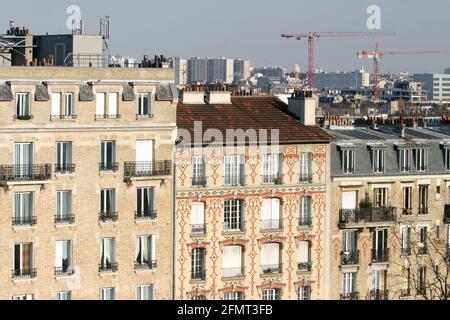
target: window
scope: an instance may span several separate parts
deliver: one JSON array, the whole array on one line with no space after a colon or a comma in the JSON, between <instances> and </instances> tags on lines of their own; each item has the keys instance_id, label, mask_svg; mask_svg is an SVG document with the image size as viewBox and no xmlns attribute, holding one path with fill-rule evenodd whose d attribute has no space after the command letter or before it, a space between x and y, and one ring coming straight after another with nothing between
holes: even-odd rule
<instances>
[{"instance_id":1,"label":"window","mask_svg":"<svg viewBox=\"0 0 450 320\"><path fill-rule=\"evenodd\" d=\"M262 245L261 252L261 266L263 274L281 273L280 256L280 244L276 243L266 244Z\"/></svg>"},{"instance_id":2,"label":"window","mask_svg":"<svg viewBox=\"0 0 450 320\"><path fill-rule=\"evenodd\" d=\"M149 176L156 175L156 169L154 161L154 140L137 140L136 143L136 174L139 178L139 176Z\"/></svg>"},{"instance_id":3,"label":"window","mask_svg":"<svg viewBox=\"0 0 450 320\"><path fill-rule=\"evenodd\" d=\"M191 219L191 223L192 233L195 234L205 234L206 230L205 223L205 203L201 202L195 202L192 204Z\"/></svg>"},{"instance_id":4,"label":"window","mask_svg":"<svg viewBox=\"0 0 450 320\"><path fill-rule=\"evenodd\" d=\"M384 171L384 150L382 149L376 149L372 151L373 171L375 173L383 173Z\"/></svg>"},{"instance_id":5,"label":"window","mask_svg":"<svg viewBox=\"0 0 450 320\"><path fill-rule=\"evenodd\" d=\"M309 227L312 226L312 201L311 197L301 197L300 200L300 211L299 226L305 226Z\"/></svg>"},{"instance_id":6,"label":"window","mask_svg":"<svg viewBox=\"0 0 450 320\"><path fill-rule=\"evenodd\" d=\"M56 170L56 172L64 174L67 173L73 173L72 154L72 142L58 142L56 146L57 148Z\"/></svg>"},{"instance_id":7,"label":"window","mask_svg":"<svg viewBox=\"0 0 450 320\"><path fill-rule=\"evenodd\" d=\"M116 272L117 270L117 264L115 258L115 238L102 238L100 242L100 262L99 266L100 272Z\"/></svg>"},{"instance_id":8,"label":"window","mask_svg":"<svg viewBox=\"0 0 450 320\"><path fill-rule=\"evenodd\" d=\"M193 180L192 182L193 186L204 187L206 186L205 167L205 161L203 156L195 156L192 158L193 174Z\"/></svg>"},{"instance_id":9,"label":"window","mask_svg":"<svg viewBox=\"0 0 450 320\"><path fill-rule=\"evenodd\" d=\"M420 148L415 150L416 168L417 171L420 172L426 172L428 167L428 150L424 148Z\"/></svg>"},{"instance_id":10,"label":"window","mask_svg":"<svg viewBox=\"0 0 450 320\"><path fill-rule=\"evenodd\" d=\"M399 152L399 163L400 171L405 173L406 172L410 172L411 170L411 150L409 149L400 149Z\"/></svg>"},{"instance_id":11,"label":"window","mask_svg":"<svg viewBox=\"0 0 450 320\"><path fill-rule=\"evenodd\" d=\"M419 239L418 244L418 253L419 255L423 255L428 253L428 227L426 226L422 226L418 228Z\"/></svg>"},{"instance_id":12,"label":"window","mask_svg":"<svg viewBox=\"0 0 450 320\"><path fill-rule=\"evenodd\" d=\"M404 186L402 195L403 197L403 214L408 215L412 214L412 187L405 187Z\"/></svg>"},{"instance_id":13,"label":"window","mask_svg":"<svg viewBox=\"0 0 450 320\"><path fill-rule=\"evenodd\" d=\"M354 265L359 264L359 254L357 250L357 239L358 237L357 230L346 230L344 231L343 232L343 239L342 246L343 250L342 255L342 264L345 265Z\"/></svg>"},{"instance_id":14,"label":"window","mask_svg":"<svg viewBox=\"0 0 450 320\"><path fill-rule=\"evenodd\" d=\"M65 93L64 96L64 116L70 118L75 116L74 97L74 93Z\"/></svg>"},{"instance_id":15,"label":"window","mask_svg":"<svg viewBox=\"0 0 450 320\"><path fill-rule=\"evenodd\" d=\"M244 156L242 155L233 155L229 156L225 156L225 186L240 186L245 184L244 179L245 175L245 171Z\"/></svg>"},{"instance_id":16,"label":"window","mask_svg":"<svg viewBox=\"0 0 450 320\"><path fill-rule=\"evenodd\" d=\"M411 227L404 227L402 230L402 249L401 247L402 252L402 256L403 256L407 257L411 255L411 231L412 231Z\"/></svg>"},{"instance_id":17,"label":"window","mask_svg":"<svg viewBox=\"0 0 450 320\"><path fill-rule=\"evenodd\" d=\"M341 295L342 299L347 300L355 299L357 294L356 289L356 283L357 285L356 277L356 273L344 273L342 274Z\"/></svg>"},{"instance_id":18,"label":"window","mask_svg":"<svg viewBox=\"0 0 450 320\"><path fill-rule=\"evenodd\" d=\"M308 272L311 271L311 257L310 242L308 241L299 241L299 243L297 255L298 271L304 272Z\"/></svg>"},{"instance_id":19,"label":"window","mask_svg":"<svg viewBox=\"0 0 450 320\"><path fill-rule=\"evenodd\" d=\"M55 275L59 276L60 275L69 275L73 274L72 255L72 241L69 240L65 241L56 241L55 254Z\"/></svg>"},{"instance_id":20,"label":"window","mask_svg":"<svg viewBox=\"0 0 450 320\"><path fill-rule=\"evenodd\" d=\"M135 263L135 269L152 269L156 268L157 263L156 258L156 237L153 235L146 236L140 236L136 238L135 255L136 258Z\"/></svg>"},{"instance_id":21,"label":"window","mask_svg":"<svg viewBox=\"0 0 450 320\"><path fill-rule=\"evenodd\" d=\"M426 279L426 275L427 271L426 267L420 267L418 268L417 277L417 290L419 295L425 295L426 293L426 285L427 287Z\"/></svg>"},{"instance_id":22,"label":"window","mask_svg":"<svg viewBox=\"0 0 450 320\"><path fill-rule=\"evenodd\" d=\"M241 277L243 274L243 269L242 267L243 263L242 246L227 246L223 248L222 265L223 277L226 278Z\"/></svg>"},{"instance_id":23,"label":"window","mask_svg":"<svg viewBox=\"0 0 450 320\"><path fill-rule=\"evenodd\" d=\"M386 262L389 260L388 239L388 229L379 229L374 231L373 232L373 240L372 261L375 262Z\"/></svg>"},{"instance_id":24,"label":"window","mask_svg":"<svg viewBox=\"0 0 450 320\"><path fill-rule=\"evenodd\" d=\"M343 173L346 174L353 174L355 169L355 151L353 150L345 149L347 150L342 150L342 159Z\"/></svg>"},{"instance_id":25,"label":"window","mask_svg":"<svg viewBox=\"0 0 450 320\"><path fill-rule=\"evenodd\" d=\"M118 93L96 93L96 119L115 119L119 118L118 109ZM106 105L106 96L108 99L108 105Z\"/></svg>"},{"instance_id":26,"label":"window","mask_svg":"<svg viewBox=\"0 0 450 320\"><path fill-rule=\"evenodd\" d=\"M281 300L281 290L279 289L267 289L262 291L262 300Z\"/></svg>"},{"instance_id":27,"label":"window","mask_svg":"<svg viewBox=\"0 0 450 320\"><path fill-rule=\"evenodd\" d=\"M268 154L263 156L263 166L262 164L263 171L262 176L263 174L263 184L281 184L282 168L282 154Z\"/></svg>"},{"instance_id":28,"label":"window","mask_svg":"<svg viewBox=\"0 0 450 320\"><path fill-rule=\"evenodd\" d=\"M55 219L56 223L73 223L74 219L72 211L72 192L70 191L57 191L56 195L57 203L56 214Z\"/></svg>"},{"instance_id":29,"label":"window","mask_svg":"<svg viewBox=\"0 0 450 320\"><path fill-rule=\"evenodd\" d=\"M374 204L376 208L380 208L387 207L388 203L388 191L390 191L386 188L375 188L374 191L374 196L375 202Z\"/></svg>"},{"instance_id":30,"label":"window","mask_svg":"<svg viewBox=\"0 0 450 320\"><path fill-rule=\"evenodd\" d=\"M151 94L149 93L139 93L138 96L138 109L137 114L138 118L147 118L152 116L151 105Z\"/></svg>"},{"instance_id":31,"label":"window","mask_svg":"<svg viewBox=\"0 0 450 320\"><path fill-rule=\"evenodd\" d=\"M311 300L311 287L309 286L301 286L298 290L298 300L303 301L307 300Z\"/></svg>"},{"instance_id":32,"label":"window","mask_svg":"<svg viewBox=\"0 0 450 320\"><path fill-rule=\"evenodd\" d=\"M269 199L264 199L262 204L261 223L261 230L277 230L281 228L281 223L280 215L281 203L280 199L274 198Z\"/></svg>"},{"instance_id":33,"label":"window","mask_svg":"<svg viewBox=\"0 0 450 320\"><path fill-rule=\"evenodd\" d=\"M450 147L445 147L444 150L445 164L447 172L448 171L450 171Z\"/></svg>"},{"instance_id":34,"label":"window","mask_svg":"<svg viewBox=\"0 0 450 320\"><path fill-rule=\"evenodd\" d=\"M13 278L33 278L37 275L34 269L34 260L33 243L22 243L14 245L14 267Z\"/></svg>"},{"instance_id":35,"label":"window","mask_svg":"<svg viewBox=\"0 0 450 320\"><path fill-rule=\"evenodd\" d=\"M244 231L244 221L243 217L244 207L244 201L236 200L232 200L228 201L225 201L224 206L224 231Z\"/></svg>"},{"instance_id":36,"label":"window","mask_svg":"<svg viewBox=\"0 0 450 320\"><path fill-rule=\"evenodd\" d=\"M116 221L117 219L117 215L115 205L115 189L102 189L100 193L100 215L99 217L100 221Z\"/></svg>"},{"instance_id":37,"label":"window","mask_svg":"<svg viewBox=\"0 0 450 320\"><path fill-rule=\"evenodd\" d=\"M205 280L205 261L206 249L204 248L197 248L192 250L191 263L191 276L193 280Z\"/></svg>"},{"instance_id":38,"label":"window","mask_svg":"<svg viewBox=\"0 0 450 320\"><path fill-rule=\"evenodd\" d=\"M419 214L428 214L428 186L424 185L420 185L419 188Z\"/></svg>"},{"instance_id":39,"label":"window","mask_svg":"<svg viewBox=\"0 0 450 320\"><path fill-rule=\"evenodd\" d=\"M300 154L300 182L311 182L313 173L312 170L313 154L311 153L304 153Z\"/></svg>"},{"instance_id":40,"label":"window","mask_svg":"<svg viewBox=\"0 0 450 320\"><path fill-rule=\"evenodd\" d=\"M136 300L141 301L146 301L153 300L153 285L144 285L140 286L137 286L136 289Z\"/></svg>"},{"instance_id":41,"label":"window","mask_svg":"<svg viewBox=\"0 0 450 320\"><path fill-rule=\"evenodd\" d=\"M14 147L14 168L13 173L14 177L18 180L24 180L29 179L33 177L34 169L33 171L34 163L34 143L16 143Z\"/></svg>"},{"instance_id":42,"label":"window","mask_svg":"<svg viewBox=\"0 0 450 320\"><path fill-rule=\"evenodd\" d=\"M34 226L37 221L34 215L34 196L33 192L26 192L22 193L14 193L14 209L13 226Z\"/></svg>"},{"instance_id":43,"label":"window","mask_svg":"<svg viewBox=\"0 0 450 320\"><path fill-rule=\"evenodd\" d=\"M65 291L61 292L57 292L56 296L56 300L65 301L72 300L72 295L71 291Z\"/></svg>"},{"instance_id":44,"label":"window","mask_svg":"<svg viewBox=\"0 0 450 320\"><path fill-rule=\"evenodd\" d=\"M136 219L156 219L156 212L154 209L154 199L155 193L153 187L147 187L143 188L137 188L137 202L136 215Z\"/></svg>"},{"instance_id":45,"label":"window","mask_svg":"<svg viewBox=\"0 0 450 320\"><path fill-rule=\"evenodd\" d=\"M113 288L103 288L101 289L100 290L100 300L104 300L108 301L111 300L115 300L115 289Z\"/></svg>"},{"instance_id":46,"label":"window","mask_svg":"<svg viewBox=\"0 0 450 320\"><path fill-rule=\"evenodd\" d=\"M32 294L28 294L30 295L17 295L12 297L12 300L19 301L25 301L30 300L28 301L34 300L34 295Z\"/></svg>"},{"instance_id":47,"label":"window","mask_svg":"<svg viewBox=\"0 0 450 320\"><path fill-rule=\"evenodd\" d=\"M63 108L61 108L61 101L62 93L52 93L51 98L52 109L51 112L51 119L70 119L75 118L74 97L74 93L64 93L63 98L64 96L64 101Z\"/></svg>"},{"instance_id":48,"label":"window","mask_svg":"<svg viewBox=\"0 0 450 320\"><path fill-rule=\"evenodd\" d=\"M115 141L104 141L102 142L101 143L101 155L100 170L103 171L117 171L116 156L115 145Z\"/></svg>"},{"instance_id":49,"label":"window","mask_svg":"<svg viewBox=\"0 0 450 320\"><path fill-rule=\"evenodd\" d=\"M244 300L244 293L240 292L227 292L229 293L225 293L223 297L223 300L228 301L240 301Z\"/></svg>"},{"instance_id":50,"label":"window","mask_svg":"<svg viewBox=\"0 0 450 320\"><path fill-rule=\"evenodd\" d=\"M30 99L30 94L28 93L17 93L16 96L16 119L21 120L28 120L32 118L31 114Z\"/></svg>"}]
</instances>

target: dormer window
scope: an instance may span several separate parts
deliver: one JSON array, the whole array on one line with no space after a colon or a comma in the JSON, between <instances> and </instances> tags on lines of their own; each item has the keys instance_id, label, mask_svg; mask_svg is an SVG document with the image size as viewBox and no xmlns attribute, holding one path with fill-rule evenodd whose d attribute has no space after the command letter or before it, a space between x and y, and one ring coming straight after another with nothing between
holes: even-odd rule
<instances>
[{"instance_id":1,"label":"dormer window","mask_svg":"<svg viewBox=\"0 0 450 320\"><path fill-rule=\"evenodd\" d=\"M428 168L428 149L424 148L417 148L415 151L415 163L417 172L426 172Z\"/></svg>"},{"instance_id":2,"label":"dormer window","mask_svg":"<svg viewBox=\"0 0 450 320\"><path fill-rule=\"evenodd\" d=\"M399 149L399 165L400 171L404 173L406 172L410 172L411 170L411 150L409 149Z\"/></svg>"},{"instance_id":3,"label":"dormer window","mask_svg":"<svg viewBox=\"0 0 450 320\"><path fill-rule=\"evenodd\" d=\"M355 170L355 150L351 149L342 149L341 153L342 159L343 174L354 174Z\"/></svg>"},{"instance_id":4,"label":"dormer window","mask_svg":"<svg viewBox=\"0 0 450 320\"><path fill-rule=\"evenodd\" d=\"M383 173L384 171L384 153L385 153L383 149L374 149L373 151L372 149L373 168L373 172L376 173Z\"/></svg>"},{"instance_id":5,"label":"dormer window","mask_svg":"<svg viewBox=\"0 0 450 320\"><path fill-rule=\"evenodd\" d=\"M449 144L446 143L441 145L444 154L444 158L445 166L446 171L450 171L450 144Z\"/></svg>"}]
</instances>

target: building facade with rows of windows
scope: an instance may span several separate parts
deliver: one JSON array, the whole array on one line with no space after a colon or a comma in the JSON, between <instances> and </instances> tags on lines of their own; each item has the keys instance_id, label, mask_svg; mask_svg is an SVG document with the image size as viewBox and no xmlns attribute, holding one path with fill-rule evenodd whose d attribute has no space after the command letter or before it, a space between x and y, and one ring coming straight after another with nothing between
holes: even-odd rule
<instances>
[{"instance_id":1,"label":"building facade with rows of windows","mask_svg":"<svg viewBox=\"0 0 450 320\"><path fill-rule=\"evenodd\" d=\"M329 145L332 138L317 126L305 126L287 110L287 106L273 97L230 97L230 93L210 92L204 102L204 92L184 92L178 107L178 120L179 138L176 155L176 252L175 299L212 300L294 300L325 299L327 253L326 252L327 180L329 176ZM239 130L248 140L239 140L232 137L234 130ZM252 137L259 141L276 141L265 146L260 143L252 145ZM276 135L271 129L280 131Z\"/></svg>"},{"instance_id":2,"label":"building facade with rows of windows","mask_svg":"<svg viewBox=\"0 0 450 320\"><path fill-rule=\"evenodd\" d=\"M450 239L450 222L448 212L450 200L450 132L444 127L430 128L419 126L416 119L405 121L398 119L389 124L354 126L335 126L325 130L336 139L331 146L331 198L336 200L331 202L331 299L357 300L438 299L442 298L441 288L445 288L449 269Z\"/></svg>"},{"instance_id":3,"label":"building facade with rows of windows","mask_svg":"<svg viewBox=\"0 0 450 320\"><path fill-rule=\"evenodd\" d=\"M167 249L172 247L173 182L172 173L172 158L176 135L176 107L178 96L173 84L173 71L160 69L45 68L11 67L0 70L0 201L2 213L0 219L0 255L3 267L0 272L0 299L106 299L170 299L172 295L172 251Z\"/></svg>"}]
</instances>

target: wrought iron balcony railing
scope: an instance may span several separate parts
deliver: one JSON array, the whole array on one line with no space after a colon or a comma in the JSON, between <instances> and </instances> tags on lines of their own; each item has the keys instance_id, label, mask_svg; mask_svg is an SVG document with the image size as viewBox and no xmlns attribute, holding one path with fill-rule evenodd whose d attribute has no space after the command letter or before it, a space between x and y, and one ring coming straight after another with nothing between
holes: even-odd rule
<instances>
[{"instance_id":1,"label":"wrought iron balcony railing","mask_svg":"<svg viewBox=\"0 0 450 320\"><path fill-rule=\"evenodd\" d=\"M70 215L65 214L63 215L55 215L55 224L73 224L75 221L75 215L70 214Z\"/></svg>"},{"instance_id":2,"label":"wrought iron balcony railing","mask_svg":"<svg viewBox=\"0 0 450 320\"><path fill-rule=\"evenodd\" d=\"M154 118L154 114L136 114L136 120L150 119Z\"/></svg>"},{"instance_id":3,"label":"wrought iron balcony railing","mask_svg":"<svg viewBox=\"0 0 450 320\"><path fill-rule=\"evenodd\" d=\"M99 266L99 272L102 273L114 273L118 271L118 263L116 262L107 262L105 263L100 263Z\"/></svg>"},{"instance_id":4,"label":"wrought iron balcony railing","mask_svg":"<svg viewBox=\"0 0 450 320\"><path fill-rule=\"evenodd\" d=\"M172 162L170 161L152 161L148 162L125 162L125 168L124 166L125 174L125 179L138 178L142 178L158 176L168 176L171 174L171 170Z\"/></svg>"},{"instance_id":5,"label":"wrought iron balcony railing","mask_svg":"<svg viewBox=\"0 0 450 320\"><path fill-rule=\"evenodd\" d=\"M392 207L383 207L379 208L372 208L350 209L340 209L340 224L359 223L367 223L390 222L394 222L396 217L396 208Z\"/></svg>"},{"instance_id":6,"label":"wrought iron balcony railing","mask_svg":"<svg viewBox=\"0 0 450 320\"><path fill-rule=\"evenodd\" d=\"M115 172L119 170L119 163L115 162L100 162L99 165L99 171L104 172Z\"/></svg>"},{"instance_id":7,"label":"wrought iron balcony railing","mask_svg":"<svg viewBox=\"0 0 450 320\"><path fill-rule=\"evenodd\" d=\"M370 299L373 300L389 300L389 292L388 290L374 289L375 290L371 290L370 295Z\"/></svg>"},{"instance_id":8,"label":"wrought iron balcony railing","mask_svg":"<svg viewBox=\"0 0 450 320\"><path fill-rule=\"evenodd\" d=\"M354 250L356 251L345 252L341 252L341 265L345 266L352 265L358 265L360 262L360 251L358 250Z\"/></svg>"},{"instance_id":9,"label":"wrought iron balcony railing","mask_svg":"<svg viewBox=\"0 0 450 320\"><path fill-rule=\"evenodd\" d=\"M402 215L406 215L408 216L412 215L412 208L403 208L402 211Z\"/></svg>"},{"instance_id":10,"label":"wrought iron balcony railing","mask_svg":"<svg viewBox=\"0 0 450 320\"><path fill-rule=\"evenodd\" d=\"M57 276L70 276L74 274L75 272L75 271L72 266L67 266L63 267L55 267L54 272L56 277Z\"/></svg>"},{"instance_id":11,"label":"wrought iron balcony railing","mask_svg":"<svg viewBox=\"0 0 450 320\"><path fill-rule=\"evenodd\" d=\"M24 121L32 120L33 119L33 115L15 115L14 118L15 120Z\"/></svg>"},{"instance_id":12,"label":"wrought iron balcony railing","mask_svg":"<svg viewBox=\"0 0 450 320\"><path fill-rule=\"evenodd\" d=\"M50 180L52 176L52 167L50 164L38 165L31 164L29 165L8 165L0 166L0 183L31 181L43 181Z\"/></svg>"},{"instance_id":13,"label":"wrought iron balcony railing","mask_svg":"<svg viewBox=\"0 0 450 320\"><path fill-rule=\"evenodd\" d=\"M12 225L15 226L35 226L37 223L37 217L35 216L29 216L27 217L13 217L12 220Z\"/></svg>"},{"instance_id":14,"label":"wrought iron balcony railing","mask_svg":"<svg viewBox=\"0 0 450 320\"><path fill-rule=\"evenodd\" d=\"M37 274L37 269L33 268L29 269L16 269L12 270L12 278L15 279L32 279L36 278Z\"/></svg>"},{"instance_id":15,"label":"wrought iron balcony railing","mask_svg":"<svg viewBox=\"0 0 450 320\"><path fill-rule=\"evenodd\" d=\"M135 214L135 220L139 221L140 220L155 220L157 217L157 211L155 210L149 210L145 211L136 211Z\"/></svg>"},{"instance_id":16,"label":"wrought iron balcony railing","mask_svg":"<svg viewBox=\"0 0 450 320\"><path fill-rule=\"evenodd\" d=\"M98 114L100 115L95 115L95 119L97 120L114 119L120 119L121 117L121 115L119 114Z\"/></svg>"},{"instance_id":17,"label":"wrought iron balcony railing","mask_svg":"<svg viewBox=\"0 0 450 320\"><path fill-rule=\"evenodd\" d=\"M144 262L135 261L135 270L153 270L157 268L157 261L155 260L151 260L153 261L142 261Z\"/></svg>"},{"instance_id":18,"label":"wrought iron balcony railing","mask_svg":"<svg viewBox=\"0 0 450 320\"><path fill-rule=\"evenodd\" d=\"M264 274L280 274L282 270L281 264L277 264L273 265L262 265L261 267L263 275Z\"/></svg>"},{"instance_id":19,"label":"wrought iron balcony railing","mask_svg":"<svg viewBox=\"0 0 450 320\"><path fill-rule=\"evenodd\" d=\"M273 219L271 220L262 220L261 223L261 230L266 231L274 230L278 230L282 229L281 219Z\"/></svg>"},{"instance_id":20,"label":"wrought iron balcony railing","mask_svg":"<svg viewBox=\"0 0 450 320\"><path fill-rule=\"evenodd\" d=\"M312 270L312 262L301 262L303 263L298 263L298 271L301 272L311 272Z\"/></svg>"},{"instance_id":21,"label":"wrought iron balcony railing","mask_svg":"<svg viewBox=\"0 0 450 320\"><path fill-rule=\"evenodd\" d=\"M73 174L75 171L75 164L71 164L73 163L69 164L56 164L55 167L55 172L58 174Z\"/></svg>"},{"instance_id":22,"label":"wrought iron balcony railing","mask_svg":"<svg viewBox=\"0 0 450 320\"><path fill-rule=\"evenodd\" d=\"M206 187L207 183L207 181L206 177L202 176L200 177L193 177L192 180L192 186L195 187Z\"/></svg>"},{"instance_id":23,"label":"wrought iron balcony railing","mask_svg":"<svg viewBox=\"0 0 450 320\"><path fill-rule=\"evenodd\" d=\"M340 297L342 301L343 300L359 300L359 292L349 292L347 293L341 293Z\"/></svg>"},{"instance_id":24,"label":"wrought iron balcony railing","mask_svg":"<svg viewBox=\"0 0 450 320\"><path fill-rule=\"evenodd\" d=\"M77 119L77 115L51 115L50 118L50 120L72 120Z\"/></svg>"},{"instance_id":25,"label":"wrought iron balcony railing","mask_svg":"<svg viewBox=\"0 0 450 320\"><path fill-rule=\"evenodd\" d=\"M372 249L372 262L375 263L380 263L389 262L390 250L387 248L383 248L379 249Z\"/></svg>"},{"instance_id":26,"label":"wrought iron balcony railing","mask_svg":"<svg viewBox=\"0 0 450 320\"><path fill-rule=\"evenodd\" d=\"M194 224L192 225L191 226L191 233L195 235L205 235L206 233L206 224Z\"/></svg>"},{"instance_id":27,"label":"wrought iron balcony railing","mask_svg":"<svg viewBox=\"0 0 450 320\"><path fill-rule=\"evenodd\" d=\"M262 178L263 184L270 184L279 185L283 184L283 179L282 174L268 174L266 175L262 175Z\"/></svg>"},{"instance_id":28,"label":"wrought iron balcony railing","mask_svg":"<svg viewBox=\"0 0 450 320\"><path fill-rule=\"evenodd\" d=\"M417 250L418 250L418 255L427 255L428 253L428 247L426 243L422 243L424 244L420 244Z\"/></svg>"},{"instance_id":29,"label":"wrought iron balcony railing","mask_svg":"<svg viewBox=\"0 0 450 320\"><path fill-rule=\"evenodd\" d=\"M116 212L105 212L103 213L99 213L99 222L116 222L118 219L118 213Z\"/></svg>"}]
</instances>

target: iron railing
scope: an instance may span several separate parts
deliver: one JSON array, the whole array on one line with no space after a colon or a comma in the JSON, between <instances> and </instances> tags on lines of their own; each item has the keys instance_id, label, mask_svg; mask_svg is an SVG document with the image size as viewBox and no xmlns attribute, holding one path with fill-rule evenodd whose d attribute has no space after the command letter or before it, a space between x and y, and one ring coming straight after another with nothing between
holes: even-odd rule
<instances>
[{"instance_id":1,"label":"iron railing","mask_svg":"<svg viewBox=\"0 0 450 320\"><path fill-rule=\"evenodd\" d=\"M412 208L403 208L402 211L402 215L406 215L408 216L412 215Z\"/></svg>"},{"instance_id":2,"label":"iron railing","mask_svg":"<svg viewBox=\"0 0 450 320\"><path fill-rule=\"evenodd\" d=\"M312 270L312 262L301 262L303 263L298 263L298 271L301 272L311 272Z\"/></svg>"},{"instance_id":3,"label":"iron railing","mask_svg":"<svg viewBox=\"0 0 450 320\"><path fill-rule=\"evenodd\" d=\"M283 184L283 181L282 174L268 174L266 175L262 175L262 178L263 184L270 184L279 185Z\"/></svg>"},{"instance_id":4,"label":"iron railing","mask_svg":"<svg viewBox=\"0 0 450 320\"><path fill-rule=\"evenodd\" d=\"M375 290L371 290L370 295L370 299L373 300L389 300L389 292L388 290L374 289Z\"/></svg>"},{"instance_id":5,"label":"iron railing","mask_svg":"<svg viewBox=\"0 0 450 320\"><path fill-rule=\"evenodd\" d=\"M147 162L125 162L125 168L124 166L125 174L125 179L138 178L144 177L163 176L169 176L171 173L171 168L172 164L171 161L151 161Z\"/></svg>"},{"instance_id":6,"label":"iron railing","mask_svg":"<svg viewBox=\"0 0 450 320\"><path fill-rule=\"evenodd\" d=\"M359 223L393 222L395 221L396 215L396 208L392 207L383 207L379 208L372 208L350 209L340 209L340 224Z\"/></svg>"},{"instance_id":7,"label":"iron railing","mask_svg":"<svg viewBox=\"0 0 450 320\"><path fill-rule=\"evenodd\" d=\"M261 230L280 230L282 227L281 220L279 219L273 219L269 220L262 220L261 223Z\"/></svg>"},{"instance_id":8,"label":"iron railing","mask_svg":"<svg viewBox=\"0 0 450 320\"><path fill-rule=\"evenodd\" d=\"M58 224L73 224L75 221L75 215L69 214L71 215L64 214L66 215L55 215L55 223Z\"/></svg>"},{"instance_id":9,"label":"iron railing","mask_svg":"<svg viewBox=\"0 0 450 320\"><path fill-rule=\"evenodd\" d=\"M389 261L390 251L388 248L382 248L380 249L372 249L372 262L375 263L382 263L387 262Z\"/></svg>"},{"instance_id":10,"label":"iron railing","mask_svg":"<svg viewBox=\"0 0 450 320\"><path fill-rule=\"evenodd\" d=\"M360 251L358 250L354 250L356 251L345 252L341 252L341 265L345 266L352 265L358 265L360 262Z\"/></svg>"},{"instance_id":11,"label":"iron railing","mask_svg":"<svg viewBox=\"0 0 450 320\"><path fill-rule=\"evenodd\" d=\"M37 269L33 268L29 268L31 269L16 269L12 270L12 278L17 279L32 279L36 278L37 274Z\"/></svg>"},{"instance_id":12,"label":"iron railing","mask_svg":"<svg viewBox=\"0 0 450 320\"><path fill-rule=\"evenodd\" d=\"M136 120L149 119L150 119L154 118L154 114L136 114Z\"/></svg>"},{"instance_id":13,"label":"iron railing","mask_svg":"<svg viewBox=\"0 0 450 320\"><path fill-rule=\"evenodd\" d=\"M262 272L264 274L280 274L282 269L281 264L278 264L274 265L265 265L261 266Z\"/></svg>"},{"instance_id":14,"label":"iron railing","mask_svg":"<svg viewBox=\"0 0 450 320\"><path fill-rule=\"evenodd\" d=\"M109 222L116 222L118 219L118 213L116 212L102 212L104 213L99 213L99 222L104 222L102 223Z\"/></svg>"},{"instance_id":15,"label":"iron railing","mask_svg":"<svg viewBox=\"0 0 450 320\"><path fill-rule=\"evenodd\" d=\"M419 215L427 215L429 212L429 208L427 207L420 207L419 210Z\"/></svg>"},{"instance_id":16,"label":"iron railing","mask_svg":"<svg viewBox=\"0 0 450 320\"><path fill-rule=\"evenodd\" d=\"M191 233L195 235L202 235L206 234L206 224L194 224L192 225L191 226Z\"/></svg>"},{"instance_id":17,"label":"iron railing","mask_svg":"<svg viewBox=\"0 0 450 320\"><path fill-rule=\"evenodd\" d=\"M0 182L5 183L10 182L33 181L44 181L52 179L52 167L50 164L38 165L30 164L28 165L8 165L0 166Z\"/></svg>"},{"instance_id":18,"label":"iron railing","mask_svg":"<svg viewBox=\"0 0 450 320\"><path fill-rule=\"evenodd\" d=\"M12 220L12 225L15 226L35 226L37 223L37 217L35 216L29 216L27 217L13 217Z\"/></svg>"},{"instance_id":19,"label":"iron railing","mask_svg":"<svg viewBox=\"0 0 450 320\"><path fill-rule=\"evenodd\" d=\"M100 162L99 165L99 171L104 172L106 171L110 171L115 172L119 170L119 163L115 162Z\"/></svg>"},{"instance_id":20,"label":"iron railing","mask_svg":"<svg viewBox=\"0 0 450 320\"><path fill-rule=\"evenodd\" d=\"M234 278L241 277L244 275L243 268L241 267L237 268L226 268L222 269L223 277L224 278Z\"/></svg>"},{"instance_id":21,"label":"iron railing","mask_svg":"<svg viewBox=\"0 0 450 320\"><path fill-rule=\"evenodd\" d=\"M71 174L75 172L75 164L56 164L55 167L55 172L59 174Z\"/></svg>"},{"instance_id":22,"label":"iron railing","mask_svg":"<svg viewBox=\"0 0 450 320\"><path fill-rule=\"evenodd\" d=\"M105 273L109 272L113 273L118 271L118 263L116 262L107 262L105 263L100 263L99 266L99 272L101 273Z\"/></svg>"},{"instance_id":23,"label":"iron railing","mask_svg":"<svg viewBox=\"0 0 450 320\"><path fill-rule=\"evenodd\" d=\"M14 118L15 120L24 121L32 120L33 119L33 115L15 115Z\"/></svg>"},{"instance_id":24,"label":"iron railing","mask_svg":"<svg viewBox=\"0 0 450 320\"><path fill-rule=\"evenodd\" d=\"M55 267L54 272L56 277L57 276L70 276L74 274L75 272L75 271L72 266L67 266L63 267Z\"/></svg>"},{"instance_id":25,"label":"iron railing","mask_svg":"<svg viewBox=\"0 0 450 320\"><path fill-rule=\"evenodd\" d=\"M351 292L347 293L341 293L340 298L342 300L359 300L359 292Z\"/></svg>"},{"instance_id":26,"label":"iron railing","mask_svg":"<svg viewBox=\"0 0 450 320\"><path fill-rule=\"evenodd\" d=\"M72 120L77 119L77 115L51 115L50 118L50 120Z\"/></svg>"},{"instance_id":27,"label":"iron railing","mask_svg":"<svg viewBox=\"0 0 450 320\"><path fill-rule=\"evenodd\" d=\"M155 210L149 210L145 211L136 211L135 214L135 220L155 220L157 217L157 211Z\"/></svg>"},{"instance_id":28,"label":"iron railing","mask_svg":"<svg viewBox=\"0 0 450 320\"><path fill-rule=\"evenodd\" d=\"M200 176L202 177L193 177L192 182L192 186L195 187L206 187L207 183L207 180L205 176Z\"/></svg>"},{"instance_id":29,"label":"iron railing","mask_svg":"<svg viewBox=\"0 0 450 320\"><path fill-rule=\"evenodd\" d=\"M135 261L135 270L153 270L157 268L157 261L155 260L151 260L153 261L142 261L144 262Z\"/></svg>"},{"instance_id":30,"label":"iron railing","mask_svg":"<svg viewBox=\"0 0 450 320\"><path fill-rule=\"evenodd\" d=\"M121 115L119 114L97 114L96 116L95 114L95 119L97 120L114 119L120 119L121 117Z\"/></svg>"},{"instance_id":31,"label":"iron railing","mask_svg":"<svg viewBox=\"0 0 450 320\"><path fill-rule=\"evenodd\" d=\"M233 174L226 174L224 177L224 185L230 187L230 186L233 187L245 186L246 184L245 166L241 165L240 173L239 175Z\"/></svg>"},{"instance_id":32,"label":"iron railing","mask_svg":"<svg viewBox=\"0 0 450 320\"><path fill-rule=\"evenodd\" d=\"M313 173L309 173L305 174L306 173L301 173L300 176L299 181L302 183L311 183L313 180Z\"/></svg>"}]
</instances>

